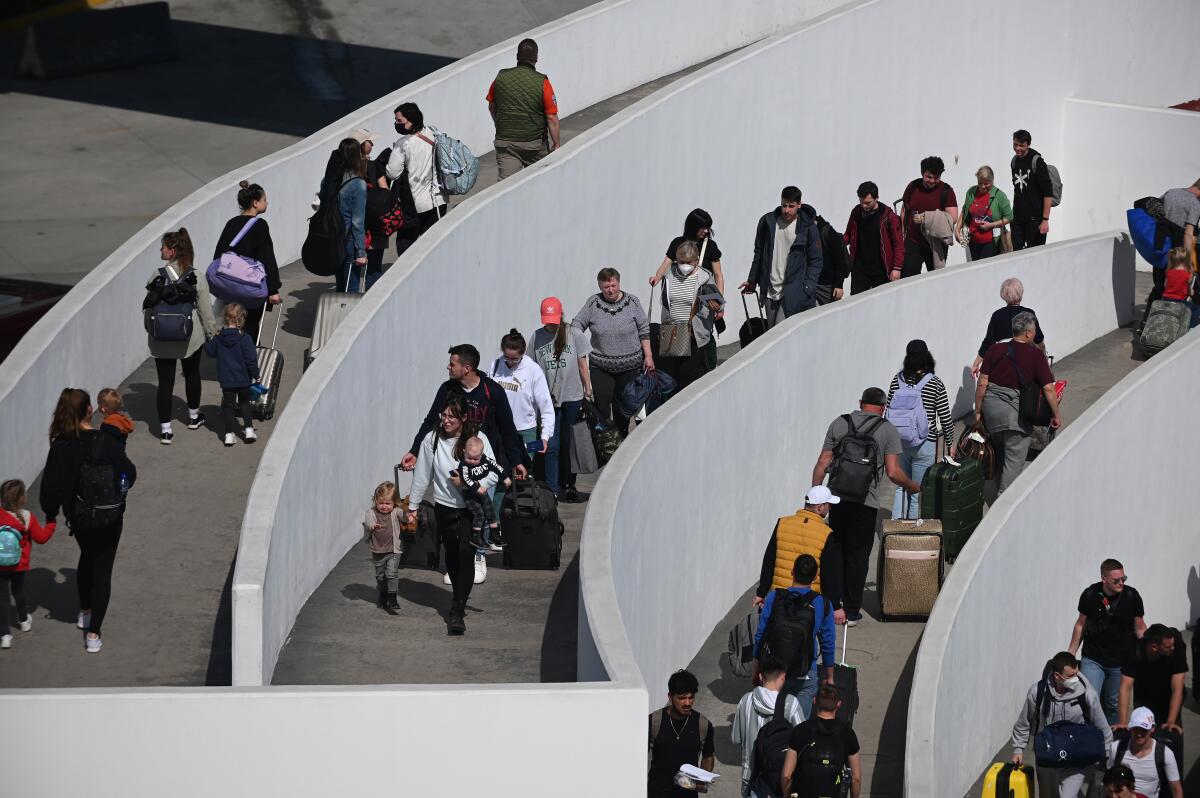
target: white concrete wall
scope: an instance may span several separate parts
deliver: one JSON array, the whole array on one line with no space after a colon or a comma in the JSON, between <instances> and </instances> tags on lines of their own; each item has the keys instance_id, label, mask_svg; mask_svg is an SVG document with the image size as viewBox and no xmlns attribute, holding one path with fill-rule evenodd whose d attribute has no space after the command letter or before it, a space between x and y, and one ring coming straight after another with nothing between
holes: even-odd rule
<instances>
[{"instance_id":1,"label":"white concrete wall","mask_svg":"<svg viewBox=\"0 0 1200 798\"><path fill-rule=\"evenodd\" d=\"M599 798L637 795L645 790L644 768L609 768L614 762L644 762L644 695L603 685L430 688L349 688L0 691L5 720L4 747L15 752L4 765L4 796L64 796L85 794L97 798L194 798L268 796L323 798L330 796L444 796L451 798L484 795L554 798L566 794Z\"/></svg>"},{"instance_id":2,"label":"white concrete wall","mask_svg":"<svg viewBox=\"0 0 1200 798\"><path fill-rule=\"evenodd\" d=\"M51 411L63 386L84 387L93 393L104 385L118 383L148 356L140 309L144 285L157 267L160 235L183 226L190 230L202 268L226 220L238 212L235 200L238 180L248 179L265 186L272 204L268 215L279 262L298 259L315 193L329 153L348 130L365 125L390 142L393 108L402 101L418 101L428 121L467 143L476 152L490 151L493 129L483 97L497 69L513 65L518 36L448 66L353 113L296 144L209 183L163 213L88 274L24 339L0 366L0 461L0 473L32 481L41 468L48 445L45 433ZM837 0L813 0L776 6L749 0L609 0L529 32L540 43L540 63L556 87L562 116L651 80L734 49L813 16L837 4Z\"/></svg>"},{"instance_id":3,"label":"white concrete wall","mask_svg":"<svg viewBox=\"0 0 1200 798\"><path fill-rule=\"evenodd\" d=\"M1097 229L1127 229L1126 211L1136 199L1150 195L1159 196L1168 189L1189 186L1200 177L1200 113L1186 111L1072 99L1065 104L1064 137L1070 143L1062 167L1070 176L1071 184L1064 192L1064 203L1061 207L1062 227L1066 235L1081 235ZM1152 267L1139 257L1138 269L1148 271Z\"/></svg>"},{"instance_id":4,"label":"white concrete wall","mask_svg":"<svg viewBox=\"0 0 1200 798\"><path fill-rule=\"evenodd\" d=\"M905 777L905 795L957 798L969 789L1011 731L1029 686L1037 681L1045 661L1066 647L1075 620L1079 593L1099 578L1099 562L1110 557L1121 560L1144 601L1147 621L1182 627L1200 613L1200 536L1195 535L1195 512L1187 501L1158 501L1151 498L1187 490L1197 443L1194 427L1175 423L1180 399L1200 391L1200 335L1190 334L1123 379L1063 432L991 509L951 571L921 640L909 706ZM971 696L965 713L963 696Z\"/></svg>"}]
</instances>

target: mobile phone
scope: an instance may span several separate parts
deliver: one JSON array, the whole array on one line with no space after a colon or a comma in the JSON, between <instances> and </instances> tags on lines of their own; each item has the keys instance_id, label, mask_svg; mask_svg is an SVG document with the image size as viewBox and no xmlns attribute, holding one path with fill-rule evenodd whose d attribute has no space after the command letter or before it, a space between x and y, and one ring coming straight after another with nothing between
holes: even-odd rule
<instances>
[{"instance_id":1,"label":"mobile phone","mask_svg":"<svg viewBox=\"0 0 1200 798\"><path fill-rule=\"evenodd\" d=\"M541 453L542 449L542 442L540 439L526 443L526 447L528 452L533 453Z\"/></svg>"}]
</instances>

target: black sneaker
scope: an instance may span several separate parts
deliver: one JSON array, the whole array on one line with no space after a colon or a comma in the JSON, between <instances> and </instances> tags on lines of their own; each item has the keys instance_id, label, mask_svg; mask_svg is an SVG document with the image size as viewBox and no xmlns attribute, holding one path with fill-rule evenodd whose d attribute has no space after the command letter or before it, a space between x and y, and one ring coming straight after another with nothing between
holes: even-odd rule
<instances>
[{"instance_id":1,"label":"black sneaker","mask_svg":"<svg viewBox=\"0 0 1200 798\"><path fill-rule=\"evenodd\" d=\"M467 537L467 541L468 545L475 549L487 549L488 545L483 539L481 530L472 528Z\"/></svg>"},{"instance_id":2,"label":"black sneaker","mask_svg":"<svg viewBox=\"0 0 1200 798\"><path fill-rule=\"evenodd\" d=\"M578 492L575 486L568 486L562 494L562 501L566 503L578 503L582 501Z\"/></svg>"},{"instance_id":3,"label":"black sneaker","mask_svg":"<svg viewBox=\"0 0 1200 798\"><path fill-rule=\"evenodd\" d=\"M206 421L206 417L203 413L199 413L195 418L190 418L187 424L187 428L190 430L194 430L198 429L204 425Z\"/></svg>"},{"instance_id":4,"label":"black sneaker","mask_svg":"<svg viewBox=\"0 0 1200 798\"><path fill-rule=\"evenodd\" d=\"M160 443L164 445L170 445L172 442L174 437L173 432L160 432Z\"/></svg>"}]
</instances>

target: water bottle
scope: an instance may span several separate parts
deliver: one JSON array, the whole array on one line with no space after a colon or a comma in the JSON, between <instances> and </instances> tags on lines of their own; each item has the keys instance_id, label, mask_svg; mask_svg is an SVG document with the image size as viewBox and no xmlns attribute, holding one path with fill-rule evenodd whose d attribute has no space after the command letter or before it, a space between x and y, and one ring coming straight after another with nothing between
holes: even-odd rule
<instances>
[{"instance_id":1,"label":"water bottle","mask_svg":"<svg viewBox=\"0 0 1200 798\"><path fill-rule=\"evenodd\" d=\"M129 489L129 480L126 473L121 473L119 480L119 488L122 498L126 497Z\"/></svg>"}]
</instances>

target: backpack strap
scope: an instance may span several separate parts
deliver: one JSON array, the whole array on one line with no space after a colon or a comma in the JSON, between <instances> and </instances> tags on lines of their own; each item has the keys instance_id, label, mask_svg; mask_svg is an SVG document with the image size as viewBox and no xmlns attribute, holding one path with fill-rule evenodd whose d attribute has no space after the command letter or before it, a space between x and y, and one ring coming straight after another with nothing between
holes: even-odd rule
<instances>
[{"instance_id":1,"label":"backpack strap","mask_svg":"<svg viewBox=\"0 0 1200 798\"><path fill-rule=\"evenodd\" d=\"M1006 347L1007 356L1012 362L1014 371L1017 377L1019 387L1023 390L1026 384L1016 359L1012 344L1010 341Z\"/></svg>"},{"instance_id":2,"label":"backpack strap","mask_svg":"<svg viewBox=\"0 0 1200 798\"><path fill-rule=\"evenodd\" d=\"M667 710L665 706L650 715L649 746L650 750L653 751L656 739L661 731L663 716Z\"/></svg>"},{"instance_id":3,"label":"backpack strap","mask_svg":"<svg viewBox=\"0 0 1200 798\"><path fill-rule=\"evenodd\" d=\"M1118 765L1121 764L1124 757L1127 753L1130 745L1130 736L1126 736L1121 739L1118 742L1115 754L1114 765Z\"/></svg>"},{"instance_id":4,"label":"backpack strap","mask_svg":"<svg viewBox=\"0 0 1200 798\"><path fill-rule=\"evenodd\" d=\"M236 246L244 237L258 220L259 218L257 215L250 218L235 237L229 244L226 249L228 251L233 251Z\"/></svg>"},{"instance_id":5,"label":"backpack strap","mask_svg":"<svg viewBox=\"0 0 1200 798\"><path fill-rule=\"evenodd\" d=\"M1165 765L1165 745L1163 740L1154 740L1155 747L1154 756L1155 764L1159 780L1160 795L1165 794L1165 791L1169 789Z\"/></svg>"},{"instance_id":6,"label":"backpack strap","mask_svg":"<svg viewBox=\"0 0 1200 798\"><path fill-rule=\"evenodd\" d=\"M698 745L698 750L702 757L705 741L709 732L711 724L708 719L698 712L696 712L698 720L698 734L699 738Z\"/></svg>"}]
</instances>

